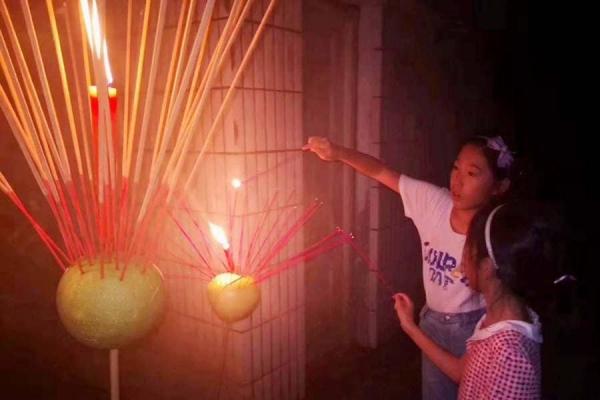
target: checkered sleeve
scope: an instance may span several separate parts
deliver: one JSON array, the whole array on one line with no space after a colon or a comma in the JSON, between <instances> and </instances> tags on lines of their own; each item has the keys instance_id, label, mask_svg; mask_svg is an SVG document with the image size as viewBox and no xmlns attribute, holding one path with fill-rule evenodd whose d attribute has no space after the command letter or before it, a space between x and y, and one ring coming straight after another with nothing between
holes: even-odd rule
<instances>
[{"instance_id":1,"label":"checkered sleeve","mask_svg":"<svg viewBox=\"0 0 600 400\"><path fill-rule=\"evenodd\" d=\"M536 361L536 357L531 357L532 352L536 350L528 348L531 344L526 341L521 341L516 347L513 339L507 338L508 335L499 335L496 345L495 354L496 352L494 372L491 377L491 381L489 386L492 390L490 398L497 399L540 399L540 376L539 365Z\"/></svg>"}]
</instances>

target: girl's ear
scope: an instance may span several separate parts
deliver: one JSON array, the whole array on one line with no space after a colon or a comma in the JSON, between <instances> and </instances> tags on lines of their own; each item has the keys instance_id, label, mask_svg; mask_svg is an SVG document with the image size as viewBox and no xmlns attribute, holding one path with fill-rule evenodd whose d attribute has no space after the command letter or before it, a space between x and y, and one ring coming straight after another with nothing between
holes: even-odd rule
<instances>
[{"instance_id":1,"label":"girl's ear","mask_svg":"<svg viewBox=\"0 0 600 400\"><path fill-rule=\"evenodd\" d=\"M507 192L510 187L511 183L510 179L506 178L503 178L496 186L496 188L494 192L494 195L501 195Z\"/></svg>"}]
</instances>

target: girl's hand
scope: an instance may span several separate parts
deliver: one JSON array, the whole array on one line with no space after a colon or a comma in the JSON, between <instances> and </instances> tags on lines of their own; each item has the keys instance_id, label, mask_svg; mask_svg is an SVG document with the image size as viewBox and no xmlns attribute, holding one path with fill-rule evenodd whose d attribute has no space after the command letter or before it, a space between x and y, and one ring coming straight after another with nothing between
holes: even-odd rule
<instances>
[{"instance_id":1,"label":"girl's hand","mask_svg":"<svg viewBox=\"0 0 600 400\"><path fill-rule=\"evenodd\" d=\"M318 155L322 160L330 161L339 160L340 147L335 144L331 142L325 137L313 137L315 136L309 138L307 143L301 149L311 151Z\"/></svg>"},{"instance_id":2,"label":"girl's hand","mask_svg":"<svg viewBox=\"0 0 600 400\"><path fill-rule=\"evenodd\" d=\"M414 315L414 305L412 301L409 296L403 293L396 293L393 297L395 302L394 307L401 325L402 329L406 331L408 329L415 326Z\"/></svg>"}]
</instances>

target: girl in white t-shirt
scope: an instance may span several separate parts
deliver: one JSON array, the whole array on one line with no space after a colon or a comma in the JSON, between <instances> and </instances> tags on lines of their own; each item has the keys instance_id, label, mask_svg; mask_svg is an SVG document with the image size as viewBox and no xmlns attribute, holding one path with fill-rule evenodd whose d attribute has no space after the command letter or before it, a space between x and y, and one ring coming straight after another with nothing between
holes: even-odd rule
<instances>
[{"instance_id":1,"label":"girl in white t-shirt","mask_svg":"<svg viewBox=\"0 0 600 400\"><path fill-rule=\"evenodd\" d=\"M469 288L465 279L455 273L460 264L466 233L472 218L479 210L503 196L510 187L510 174L513 158L511 153L501 137L474 137L464 143L454 163L450 176L450 190L409 177L393 170L372 156L337 145L322 137L311 137L303 148L317 154L321 159L329 161L340 161L352 167L359 172L380 182L401 196L406 216L413 220L420 236L423 256L423 279L426 295L426 304L421 313L420 326L433 340L455 356L461 356L465 350L465 341L472 333L476 323L483 313L484 301L480 295ZM457 385L440 370L424 355L422 359L422 399L456 399Z\"/></svg>"}]
</instances>

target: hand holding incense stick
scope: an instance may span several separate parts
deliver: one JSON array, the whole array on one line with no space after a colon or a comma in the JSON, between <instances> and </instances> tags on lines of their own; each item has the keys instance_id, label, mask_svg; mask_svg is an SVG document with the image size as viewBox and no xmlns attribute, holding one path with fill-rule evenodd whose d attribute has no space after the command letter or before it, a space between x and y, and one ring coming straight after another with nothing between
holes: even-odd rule
<instances>
[{"instance_id":1,"label":"hand holding incense stick","mask_svg":"<svg viewBox=\"0 0 600 400\"><path fill-rule=\"evenodd\" d=\"M305 145L303 145L302 150L314 152L316 154L323 160L328 161L334 161L339 159L340 155L341 148L330 141L324 137L310 137Z\"/></svg>"}]
</instances>

